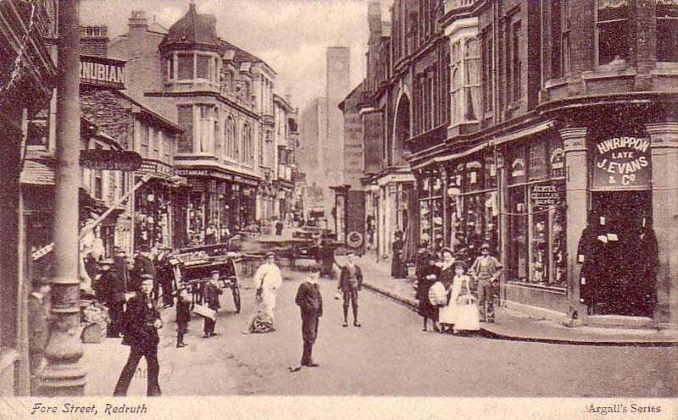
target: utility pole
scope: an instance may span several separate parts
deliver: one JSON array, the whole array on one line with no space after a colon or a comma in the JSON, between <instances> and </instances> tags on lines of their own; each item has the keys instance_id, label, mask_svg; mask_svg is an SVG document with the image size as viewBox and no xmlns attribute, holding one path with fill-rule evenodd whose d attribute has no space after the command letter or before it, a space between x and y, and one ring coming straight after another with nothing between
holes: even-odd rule
<instances>
[{"instance_id":1,"label":"utility pole","mask_svg":"<svg viewBox=\"0 0 678 420\"><path fill-rule=\"evenodd\" d=\"M80 173L79 157L80 149L80 109L79 86L80 41L79 0L59 0L58 5L58 54L56 160L56 186L53 230L54 246L54 277L51 282L52 290L51 299L53 320L50 325L48 342L45 351L48 364L41 375L40 394L48 396L76 396L84 394L86 371L81 361L83 350L79 332L80 322L80 292L78 272L79 246L78 216Z\"/></svg>"}]
</instances>

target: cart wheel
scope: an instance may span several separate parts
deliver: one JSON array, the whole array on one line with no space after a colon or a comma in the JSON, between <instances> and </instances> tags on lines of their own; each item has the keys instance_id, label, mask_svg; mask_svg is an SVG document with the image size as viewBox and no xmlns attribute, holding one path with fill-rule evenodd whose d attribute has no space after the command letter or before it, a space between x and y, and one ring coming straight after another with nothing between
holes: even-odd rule
<instances>
[{"instance_id":1,"label":"cart wheel","mask_svg":"<svg viewBox=\"0 0 678 420\"><path fill-rule=\"evenodd\" d=\"M232 290L234 303L236 309L236 313L240 313L241 307L240 291L239 288L235 288Z\"/></svg>"}]
</instances>

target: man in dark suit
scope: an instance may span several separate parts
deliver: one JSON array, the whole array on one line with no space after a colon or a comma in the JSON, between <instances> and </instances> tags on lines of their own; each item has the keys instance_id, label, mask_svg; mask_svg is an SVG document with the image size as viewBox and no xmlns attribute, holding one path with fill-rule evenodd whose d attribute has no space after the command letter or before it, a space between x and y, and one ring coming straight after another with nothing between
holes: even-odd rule
<instances>
[{"instance_id":1,"label":"man in dark suit","mask_svg":"<svg viewBox=\"0 0 678 420\"><path fill-rule=\"evenodd\" d=\"M363 277L360 267L355 264L355 254L352 250L347 253L347 264L342 267L340 277L338 288L343 294L343 312L344 320L343 327L347 327L349 301L352 307L355 327L361 327L361 325L358 321L358 291L362 289Z\"/></svg>"},{"instance_id":2,"label":"man in dark suit","mask_svg":"<svg viewBox=\"0 0 678 420\"><path fill-rule=\"evenodd\" d=\"M112 269L115 260L108 258L104 258L100 263L100 274L97 280L95 291L98 300L108 308L111 321L107 329L107 337L118 338L121 330L121 324L124 308L124 286L122 281Z\"/></svg>"},{"instance_id":3,"label":"man in dark suit","mask_svg":"<svg viewBox=\"0 0 678 420\"><path fill-rule=\"evenodd\" d=\"M302 325L303 352L300 367L290 368L291 371L295 372L300 370L302 366L313 367L319 366L312 360L312 348L317 338L319 319L322 315L322 299L318 283L320 268L316 265L311 265L310 270L309 277L300 285L294 302L299 306L301 311Z\"/></svg>"},{"instance_id":4,"label":"man in dark suit","mask_svg":"<svg viewBox=\"0 0 678 420\"><path fill-rule=\"evenodd\" d=\"M132 291L138 291L140 286L141 281L143 274L151 275L154 280L154 282L157 281L157 274L155 266L152 259L152 256L148 247L142 246L134 259L134 267L131 275L132 285ZM154 285L154 291L155 289L155 283Z\"/></svg>"},{"instance_id":5,"label":"man in dark suit","mask_svg":"<svg viewBox=\"0 0 678 420\"><path fill-rule=\"evenodd\" d=\"M147 396L160 396L161 392L158 381L159 371L159 364L157 355L159 340L158 329L162 328L162 321L155 302L151 297L154 281L153 277L148 274L143 274L141 280L141 292L128 295L127 307L124 320L124 335L123 344L131 346L130 352L127 362L122 371L114 391L114 396L125 396L141 357L145 357L148 369L147 376Z\"/></svg>"}]
</instances>

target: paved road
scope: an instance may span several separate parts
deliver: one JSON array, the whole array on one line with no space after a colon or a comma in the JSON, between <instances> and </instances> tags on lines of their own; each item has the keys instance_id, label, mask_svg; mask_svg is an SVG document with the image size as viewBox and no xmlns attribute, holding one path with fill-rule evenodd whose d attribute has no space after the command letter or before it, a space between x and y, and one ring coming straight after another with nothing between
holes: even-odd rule
<instances>
[{"instance_id":1,"label":"paved road","mask_svg":"<svg viewBox=\"0 0 678 420\"><path fill-rule=\"evenodd\" d=\"M228 290L222 298L224 309L217 323L218 337L202 339L202 320L193 318L188 338L189 348L174 349L174 324L167 321L161 345L161 383L164 395L316 395L510 397L674 397L678 395L678 348L601 347L512 342L476 337L458 337L421 331L421 320L413 311L364 289L360 296L361 328L341 326L341 302L333 299L336 282L323 279L321 285L326 314L321 320L318 341L314 349L314 358L322 366L291 374L287 367L298 364L301 353L300 315L293 301L301 274L295 274L293 279L286 281L279 292L276 316L276 333L243 335L251 310L253 291L250 280L243 281L243 313L235 315ZM118 355L109 357L109 374L91 371L89 379L103 383L88 386L90 395L108 394L126 357L120 346L109 341L102 345ZM145 386L143 378L134 380L129 395L144 395ZM165 321L173 319L171 309L164 314ZM88 360L95 358L90 350Z\"/></svg>"}]
</instances>

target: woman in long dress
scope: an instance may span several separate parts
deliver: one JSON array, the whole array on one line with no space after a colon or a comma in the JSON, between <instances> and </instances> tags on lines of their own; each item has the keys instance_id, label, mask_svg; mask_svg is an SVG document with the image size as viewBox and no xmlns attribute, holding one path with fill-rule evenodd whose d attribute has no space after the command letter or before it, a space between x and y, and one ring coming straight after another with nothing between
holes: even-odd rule
<instances>
[{"instance_id":1,"label":"woman in long dress","mask_svg":"<svg viewBox=\"0 0 678 420\"><path fill-rule=\"evenodd\" d=\"M418 313L423 317L423 331L427 331L428 320L431 320L434 331L438 332L438 306L432 304L429 298L429 291L431 287L438 279L440 275L440 267L436 266L436 256L427 252L421 258L421 265L418 269L417 296L419 303L419 309Z\"/></svg>"},{"instance_id":2,"label":"woman in long dress","mask_svg":"<svg viewBox=\"0 0 678 420\"><path fill-rule=\"evenodd\" d=\"M275 263L275 256L272 252L266 253L266 261L256 271L254 277L254 284L257 290L255 300L254 316L249 325L249 333L262 333L275 331L274 325L274 315L276 303L276 292L282 283L282 276L279 268Z\"/></svg>"},{"instance_id":3,"label":"woman in long dress","mask_svg":"<svg viewBox=\"0 0 678 420\"><path fill-rule=\"evenodd\" d=\"M447 302L439 308L439 327L441 333L452 329L454 322L454 300L451 299L451 295L455 276L453 265L454 261L452 250L448 248L443 248L442 253L443 265L440 273L439 280L445 288L447 296Z\"/></svg>"}]
</instances>

